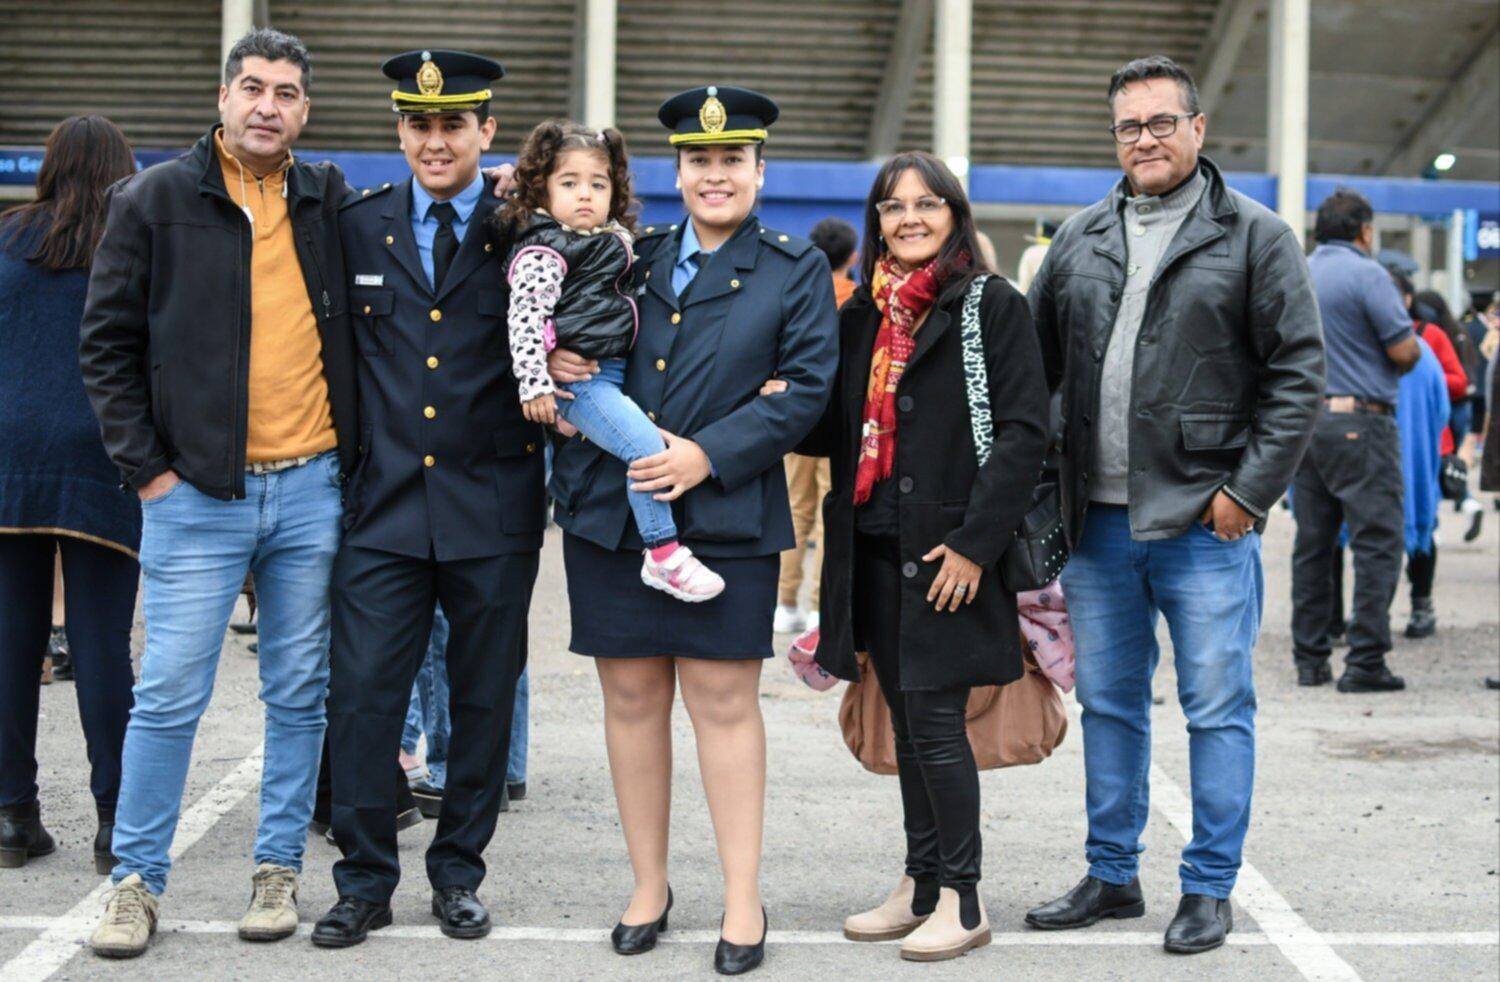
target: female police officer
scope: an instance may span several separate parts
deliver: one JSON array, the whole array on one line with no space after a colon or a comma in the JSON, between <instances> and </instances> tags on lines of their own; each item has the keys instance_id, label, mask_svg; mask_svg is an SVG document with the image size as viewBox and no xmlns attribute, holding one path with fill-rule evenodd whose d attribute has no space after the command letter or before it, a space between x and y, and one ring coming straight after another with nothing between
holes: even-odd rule
<instances>
[{"instance_id":1,"label":"female police officer","mask_svg":"<svg viewBox=\"0 0 1500 982\"><path fill-rule=\"evenodd\" d=\"M688 605L644 585L639 577L642 543L632 522L623 488L625 465L576 436L558 449L552 486L564 539L572 624L571 651L595 658L604 695L607 745L621 821L635 877L633 897L612 937L616 951L633 955L653 948L671 905L667 866L671 764L670 715L677 683L693 724L704 785L725 877L725 912L714 965L722 974L740 974L761 964L767 924L758 889L765 776L765 741L758 701L761 661L770 655L780 552L794 543L781 459L820 418L837 360L836 315L827 261L810 243L766 227L752 213L764 176L762 144L779 111L770 99L748 90L714 85L681 93L663 104L658 115L677 151L678 183L688 215L676 224L646 228L637 243L640 327L624 390L662 428L669 447L629 470L636 487L672 502L681 539L725 578L726 590L712 601ZM594 366L560 350L550 360L559 382L576 381ZM775 377L786 382L786 390L758 397L762 381Z\"/></svg>"}]
</instances>

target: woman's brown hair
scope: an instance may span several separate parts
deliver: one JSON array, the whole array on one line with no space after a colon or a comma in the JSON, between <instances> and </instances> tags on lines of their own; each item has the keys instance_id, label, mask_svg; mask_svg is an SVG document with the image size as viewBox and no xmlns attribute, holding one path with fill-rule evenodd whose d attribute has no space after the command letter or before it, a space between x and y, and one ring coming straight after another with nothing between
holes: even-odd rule
<instances>
[{"instance_id":1,"label":"woman's brown hair","mask_svg":"<svg viewBox=\"0 0 1500 982\"><path fill-rule=\"evenodd\" d=\"M877 204L890 196L901 177L909 169L913 169L932 194L943 199L952 213L955 227L937 255L944 279L956 276L965 282L986 269L969 200L961 182L941 159L925 151L909 151L896 154L883 164L875 178L866 202L861 260L861 283L872 284L876 269L887 248L881 233Z\"/></svg>"},{"instance_id":2,"label":"woman's brown hair","mask_svg":"<svg viewBox=\"0 0 1500 982\"><path fill-rule=\"evenodd\" d=\"M624 135L614 128L594 129L569 120L553 119L538 124L527 137L519 155L514 176L516 184L511 199L499 215L500 224L521 228L536 209L546 209L548 202L547 181L563 153L575 150L587 150L602 154L608 161L612 190L608 217L634 233L636 204L633 197L628 154Z\"/></svg>"},{"instance_id":3,"label":"woman's brown hair","mask_svg":"<svg viewBox=\"0 0 1500 982\"><path fill-rule=\"evenodd\" d=\"M3 217L6 244L25 231L40 231L36 247L27 260L52 270L88 268L103 232L106 216L105 191L116 182L134 173L136 168L130 145L120 129L106 117L91 114L71 117L60 123L49 135L37 179L35 200L9 210Z\"/></svg>"}]
</instances>

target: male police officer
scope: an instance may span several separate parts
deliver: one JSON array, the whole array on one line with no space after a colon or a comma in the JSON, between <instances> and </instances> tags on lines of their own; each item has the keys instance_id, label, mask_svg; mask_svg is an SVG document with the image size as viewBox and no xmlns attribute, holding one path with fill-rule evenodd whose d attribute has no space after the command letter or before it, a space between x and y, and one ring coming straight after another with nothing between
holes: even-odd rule
<instances>
[{"instance_id":1,"label":"male police officer","mask_svg":"<svg viewBox=\"0 0 1500 982\"><path fill-rule=\"evenodd\" d=\"M434 912L449 937L476 938L488 933L491 920L475 893L486 871L481 855L494 830L504 782L515 685L525 657L526 620L544 524L542 430L522 417L508 353L504 272L489 228L495 197L478 164L497 127L489 114L490 84L504 73L498 63L469 53L436 50L409 52L386 61L401 145L414 177L351 199L339 216L358 349L362 457L351 479L345 537L334 569L329 741L334 766L332 828L345 857L333 867L339 900L314 928L313 943L331 948L359 944L372 929L391 924L389 900L398 882L394 774L387 759L397 748L414 676L422 660L438 600L451 624L448 664L452 685L452 751L438 830L426 856Z\"/></svg>"}]
</instances>

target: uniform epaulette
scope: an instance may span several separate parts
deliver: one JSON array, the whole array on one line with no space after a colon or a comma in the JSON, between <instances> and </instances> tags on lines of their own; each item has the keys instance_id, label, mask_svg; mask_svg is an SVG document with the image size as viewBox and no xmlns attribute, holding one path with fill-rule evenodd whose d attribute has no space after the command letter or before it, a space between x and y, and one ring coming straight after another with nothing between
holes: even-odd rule
<instances>
[{"instance_id":1,"label":"uniform epaulette","mask_svg":"<svg viewBox=\"0 0 1500 982\"><path fill-rule=\"evenodd\" d=\"M810 240L780 232L774 229L766 227L759 227L760 239L767 244L796 259L814 247Z\"/></svg>"},{"instance_id":2,"label":"uniform epaulette","mask_svg":"<svg viewBox=\"0 0 1500 982\"><path fill-rule=\"evenodd\" d=\"M352 194L341 203L340 209L348 208L368 200L379 197L390 191L393 186L389 181L379 186L361 189L357 195Z\"/></svg>"},{"instance_id":3,"label":"uniform epaulette","mask_svg":"<svg viewBox=\"0 0 1500 982\"><path fill-rule=\"evenodd\" d=\"M635 238L638 243L649 239L661 238L675 233L679 226L674 224L660 224L643 227L636 230Z\"/></svg>"}]
</instances>

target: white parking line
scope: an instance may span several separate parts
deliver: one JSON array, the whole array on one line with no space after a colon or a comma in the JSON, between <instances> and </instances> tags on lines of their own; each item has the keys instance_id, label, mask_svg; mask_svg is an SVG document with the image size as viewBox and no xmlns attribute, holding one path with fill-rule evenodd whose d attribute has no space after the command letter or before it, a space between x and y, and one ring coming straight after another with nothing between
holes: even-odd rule
<instances>
[{"instance_id":1,"label":"white parking line","mask_svg":"<svg viewBox=\"0 0 1500 982\"><path fill-rule=\"evenodd\" d=\"M50 920L41 935L13 958L0 967L0 978L10 982L41 982L52 975L78 953L101 913L101 902L111 887L110 879L106 878L63 916ZM259 786L262 767L262 749L258 748L195 802L180 818L170 853L174 861L192 846L247 795Z\"/></svg>"},{"instance_id":2,"label":"white parking line","mask_svg":"<svg viewBox=\"0 0 1500 982\"><path fill-rule=\"evenodd\" d=\"M1397 947L1447 947L1500 946L1500 931L1446 932L1358 932L1321 935L1324 943L1350 946ZM1160 932L1050 932L995 932L992 944L1013 947L1157 947L1163 942ZM609 940L609 929L496 927L486 940L500 942L542 942L604 944ZM93 918L62 916L0 916L0 930L45 930L63 927L86 933L95 923ZM838 931L784 931L772 930L767 943L774 945L854 945ZM200 921L162 920L158 932L208 935L237 934L238 924L234 921ZM371 940L442 940L444 936L435 925L397 925L371 933ZM686 930L661 935L662 944L712 944L718 942L717 930ZM1280 947L1281 942L1262 932L1234 932L1227 946ZM300 936L311 935L312 923L303 921L298 930Z\"/></svg>"}]
</instances>

